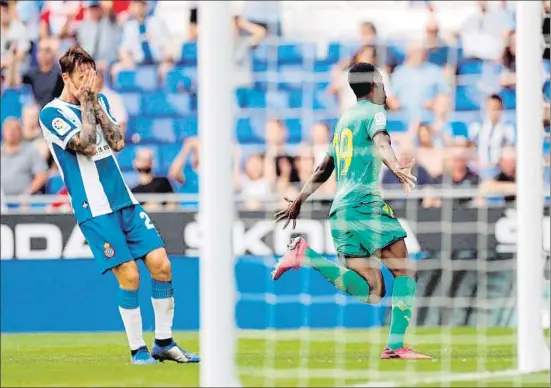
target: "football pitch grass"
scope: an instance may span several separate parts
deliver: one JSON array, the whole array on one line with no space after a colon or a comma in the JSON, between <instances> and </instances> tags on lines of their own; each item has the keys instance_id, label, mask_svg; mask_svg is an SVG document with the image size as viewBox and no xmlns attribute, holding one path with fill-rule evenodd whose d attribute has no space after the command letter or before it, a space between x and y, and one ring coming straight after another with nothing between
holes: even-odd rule
<instances>
[{"instance_id":1,"label":"football pitch grass","mask_svg":"<svg viewBox=\"0 0 551 388\"><path fill-rule=\"evenodd\" d=\"M327 330L268 332L240 332L236 357L243 386L340 386L389 381L399 382L405 386L464 387L519 387L549 387L549 372L526 375L491 376L487 373L515 368L515 332L511 329L493 329L481 332L473 328L459 328L447 330L422 328L408 333L409 343L421 351L433 356L434 360L407 361L378 359L386 338L387 329L331 331ZM199 386L199 366L169 363L143 366L131 366L124 333L61 333L57 334L1 334L1 387L22 386L34 387L47 386L126 386L130 387L147 386ZM197 332L181 332L175 334L175 339L187 350L200 352ZM437 378L467 373L465 381L443 382ZM146 340L149 344L153 338L152 333L146 333Z\"/></svg>"}]
</instances>

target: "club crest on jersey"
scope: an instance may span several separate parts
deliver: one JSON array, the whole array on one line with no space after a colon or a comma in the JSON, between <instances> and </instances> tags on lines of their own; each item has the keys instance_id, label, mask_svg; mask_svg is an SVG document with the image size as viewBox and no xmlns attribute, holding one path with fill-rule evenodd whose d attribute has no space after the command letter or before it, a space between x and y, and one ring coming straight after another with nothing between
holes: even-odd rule
<instances>
[{"instance_id":1,"label":"club crest on jersey","mask_svg":"<svg viewBox=\"0 0 551 388\"><path fill-rule=\"evenodd\" d=\"M68 123L64 120L58 117L59 118L55 118L52 122L52 125L53 129L57 131L59 135L63 135L67 133L71 128L70 124Z\"/></svg>"},{"instance_id":2,"label":"club crest on jersey","mask_svg":"<svg viewBox=\"0 0 551 388\"><path fill-rule=\"evenodd\" d=\"M115 255L115 251L113 247L108 243L106 242L104 245L104 254L107 258L111 258Z\"/></svg>"},{"instance_id":3,"label":"club crest on jersey","mask_svg":"<svg viewBox=\"0 0 551 388\"><path fill-rule=\"evenodd\" d=\"M375 123L378 125L385 125L386 123L386 118L384 113L383 112L379 112L374 115Z\"/></svg>"}]
</instances>

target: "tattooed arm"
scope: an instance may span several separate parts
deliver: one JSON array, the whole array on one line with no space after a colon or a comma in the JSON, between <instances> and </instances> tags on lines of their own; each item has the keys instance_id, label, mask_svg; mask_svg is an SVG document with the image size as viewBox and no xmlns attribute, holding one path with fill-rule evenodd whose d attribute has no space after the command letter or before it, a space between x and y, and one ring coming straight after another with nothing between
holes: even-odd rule
<instances>
[{"instance_id":1,"label":"tattooed arm","mask_svg":"<svg viewBox=\"0 0 551 388\"><path fill-rule=\"evenodd\" d=\"M109 118L107 113L101 106L98 99L96 99L94 104L94 108L95 116L99 125L102 129L106 141L110 147L113 151L118 152L122 150L125 145L123 132L120 126L115 122Z\"/></svg>"}]
</instances>

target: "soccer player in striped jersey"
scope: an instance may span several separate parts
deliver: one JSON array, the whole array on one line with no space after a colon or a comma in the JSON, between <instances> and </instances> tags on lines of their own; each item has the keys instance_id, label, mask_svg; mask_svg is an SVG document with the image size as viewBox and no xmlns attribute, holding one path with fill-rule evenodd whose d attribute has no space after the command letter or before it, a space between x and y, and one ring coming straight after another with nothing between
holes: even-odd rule
<instances>
[{"instance_id":1,"label":"soccer player in striped jersey","mask_svg":"<svg viewBox=\"0 0 551 388\"><path fill-rule=\"evenodd\" d=\"M159 361L170 360L180 363L199 362L199 356L181 349L172 338L174 307L171 266L162 239L148 215L136 200L124 181L114 153L120 151L125 145L124 136L119 125L111 113L108 100L96 90L96 67L93 58L81 47L73 46L59 59L64 86L61 96L48 103L40 112L40 125L69 193L76 220L91 249L102 274L113 272L119 284L118 303L131 351L131 363L136 364L153 364ZM137 263L142 258L152 276L152 301L155 317L155 340L150 353L143 339L141 314L138 300L139 274Z\"/></svg>"}]
</instances>

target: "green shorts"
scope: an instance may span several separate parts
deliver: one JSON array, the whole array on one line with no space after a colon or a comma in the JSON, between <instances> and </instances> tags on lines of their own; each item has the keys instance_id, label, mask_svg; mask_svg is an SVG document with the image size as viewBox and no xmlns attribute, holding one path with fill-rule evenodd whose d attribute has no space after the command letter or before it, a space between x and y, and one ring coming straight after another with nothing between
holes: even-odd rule
<instances>
[{"instance_id":1,"label":"green shorts","mask_svg":"<svg viewBox=\"0 0 551 388\"><path fill-rule=\"evenodd\" d=\"M396 219L392 210L389 206L383 203L381 206L364 205L332 211L329 217L332 237L334 242L335 248L339 256L350 257L368 257L375 256L379 251L395 242L405 238L407 234L397 219Z\"/></svg>"}]
</instances>

